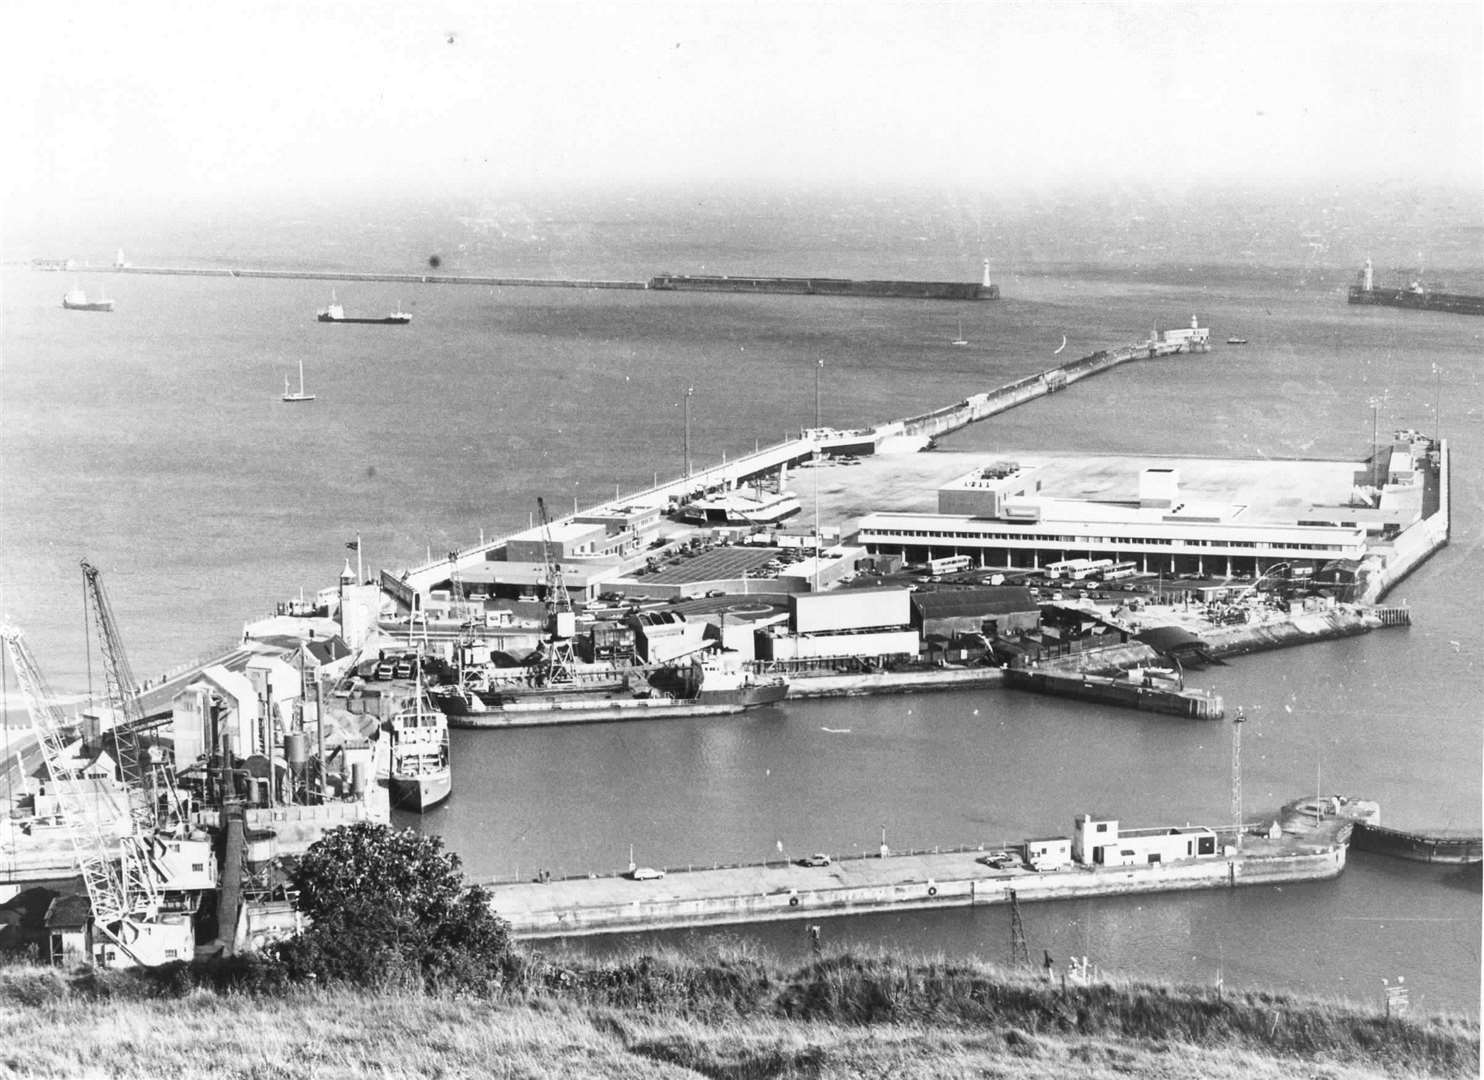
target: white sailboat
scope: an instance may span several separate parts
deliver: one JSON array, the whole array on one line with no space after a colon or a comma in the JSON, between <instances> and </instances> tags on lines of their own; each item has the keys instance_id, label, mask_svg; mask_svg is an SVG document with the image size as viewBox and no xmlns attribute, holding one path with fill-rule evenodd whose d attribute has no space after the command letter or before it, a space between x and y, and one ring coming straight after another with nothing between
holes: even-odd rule
<instances>
[{"instance_id":1,"label":"white sailboat","mask_svg":"<svg viewBox=\"0 0 1484 1080\"><path fill-rule=\"evenodd\" d=\"M958 336L950 343L955 346L967 346L969 343L965 337L963 332L962 319L958 320Z\"/></svg>"},{"instance_id":2,"label":"white sailboat","mask_svg":"<svg viewBox=\"0 0 1484 1080\"><path fill-rule=\"evenodd\" d=\"M282 400L286 402L306 402L315 400L315 394L305 394L304 387L303 362L301 357L299 363L299 384L297 393L290 390L289 376L285 376L285 385Z\"/></svg>"}]
</instances>

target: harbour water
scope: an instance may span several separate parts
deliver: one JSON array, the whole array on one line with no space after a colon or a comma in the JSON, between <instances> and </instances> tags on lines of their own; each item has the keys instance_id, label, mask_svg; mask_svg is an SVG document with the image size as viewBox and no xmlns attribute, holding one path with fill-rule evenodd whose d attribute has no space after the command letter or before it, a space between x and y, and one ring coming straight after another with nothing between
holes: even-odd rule
<instances>
[{"instance_id":1,"label":"harbour water","mask_svg":"<svg viewBox=\"0 0 1484 1080\"><path fill-rule=\"evenodd\" d=\"M1395 427L1440 428L1454 449L1453 543L1392 594L1414 607L1413 627L1234 661L1200 678L1245 713L1243 787L1249 819L1315 787L1378 799L1390 825L1479 830L1483 759L1477 704L1484 692L1477 610L1483 507L1479 319L1346 305L1343 289L1366 254L1423 249L1458 290L1484 275L1476 208L1460 230L1447 205L1429 201L1406 226L1384 225L1384 206L1285 203L1283 210L1144 202L998 206L970 199L858 200L837 205L817 196L710 204L587 203L461 208L417 216L360 212L375 228L332 231L280 210L195 229L143 221L132 236L36 235L30 255L107 258L121 242L136 261L403 270L439 253L448 272L624 277L665 271L975 279L982 255L994 258L1005 299L990 304L357 284L348 308L413 312L408 328L318 326L322 282L109 276L112 315L63 312L61 292L99 277L4 268L4 366L0 373L0 609L24 629L53 684L74 692L87 685L78 558L99 564L141 679L228 643L279 598L332 583L358 533L368 567L397 567L528 523L539 494L556 510L599 502L682 470L684 390L693 386L691 454L705 463L814 423L814 370L824 360L821 420L842 427L933 408L1048 366L1065 333L1068 355L1140 339L1197 313L1214 335L1250 340L1200 356L1132 364L948 438L943 448L1003 457L1044 450L1360 459ZM628 861L675 866L876 850L884 826L891 847L1000 842L1068 830L1077 811L1114 813L1130 826L1230 820L1230 728L1004 692L962 692L788 704L739 717L454 735L454 797L413 825L441 834L475 877L617 871ZM1374 1001L1383 979L1405 974L1419 1008L1479 1012L1480 877L1357 855L1336 883L1026 907L1032 955L1087 955L1102 968L1190 981L1273 985ZM829 920L826 942L881 943L1004 959L1009 915L997 908ZM806 946L802 922L723 933L789 954ZM302 357L312 407L282 405L281 382Z\"/></svg>"}]
</instances>

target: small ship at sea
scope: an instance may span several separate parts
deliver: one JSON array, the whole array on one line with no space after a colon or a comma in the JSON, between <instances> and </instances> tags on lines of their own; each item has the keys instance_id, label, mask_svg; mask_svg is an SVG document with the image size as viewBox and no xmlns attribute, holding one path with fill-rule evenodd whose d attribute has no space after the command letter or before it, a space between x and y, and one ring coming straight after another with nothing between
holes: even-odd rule
<instances>
[{"instance_id":1,"label":"small ship at sea","mask_svg":"<svg viewBox=\"0 0 1484 1080\"><path fill-rule=\"evenodd\" d=\"M1463 314L1484 315L1484 296L1445 293L1426 285L1419 279L1412 280L1404 287L1376 287L1372 262L1368 259L1358 275L1356 284L1349 287L1347 300L1351 304L1366 304L1440 311Z\"/></svg>"},{"instance_id":2,"label":"small ship at sea","mask_svg":"<svg viewBox=\"0 0 1484 1080\"><path fill-rule=\"evenodd\" d=\"M89 299L85 291L80 288L75 288L65 293L62 302L64 309L83 311L110 312L114 310L114 300L100 296L94 299Z\"/></svg>"},{"instance_id":3,"label":"small ship at sea","mask_svg":"<svg viewBox=\"0 0 1484 1080\"><path fill-rule=\"evenodd\" d=\"M317 313L317 321L324 323L364 324L379 325L405 325L410 323L412 318L411 314L399 310L382 317L348 317L332 291L332 302Z\"/></svg>"}]
</instances>

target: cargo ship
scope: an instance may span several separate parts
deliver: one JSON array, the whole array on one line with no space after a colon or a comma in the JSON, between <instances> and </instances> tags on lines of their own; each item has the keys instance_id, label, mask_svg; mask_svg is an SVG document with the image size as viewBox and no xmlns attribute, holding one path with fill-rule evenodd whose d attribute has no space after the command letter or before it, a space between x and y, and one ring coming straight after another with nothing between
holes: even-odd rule
<instances>
[{"instance_id":1,"label":"cargo ship","mask_svg":"<svg viewBox=\"0 0 1484 1080\"><path fill-rule=\"evenodd\" d=\"M825 277L798 277L739 275L686 275L660 274L649 279L647 288L658 291L687 291L834 296L870 298L895 298L979 301L1000 299L1000 288L990 280L988 260L981 282L957 282L902 280L860 280Z\"/></svg>"},{"instance_id":2,"label":"cargo ship","mask_svg":"<svg viewBox=\"0 0 1484 1080\"><path fill-rule=\"evenodd\" d=\"M388 790L392 806L420 813L428 810L445 800L451 794L451 771L448 722L441 711L425 707L423 695L419 692L416 707L397 713L389 722L390 765L388 775Z\"/></svg>"},{"instance_id":3,"label":"cargo ship","mask_svg":"<svg viewBox=\"0 0 1484 1080\"><path fill-rule=\"evenodd\" d=\"M399 310L382 317L346 317L343 306L336 300L333 290L331 304L317 312L317 321L325 323L362 324L379 325L405 325L410 323L412 316L408 313Z\"/></svg>"},{"instance_id":4,"label":"cargo ship","mask_svg":"<svg viewBox=\"0 0 1484 1080\"><path fill-rule=\"evenodd\" d=\"M1444 293L1424 284L1419 280L1413 280L1404 287L1376 287L1372 262L1367 260L1354 285L1348 288L1348 302L1352 304L1366 304L1448 312L1461 314L1484 315L1484 296Z\"/></svg>"},{"instance_id":5,"label":"cargo ship","mask_svg":"<svg viewBox=\"0 0 1484 1080\"><path fill-rule=\"evenodd\" d=\"M631 690L626 682L603 689L570 684L537 689L527 688L518 693L474 679L456 686L435 688L429 691L432 701L447 715L449 726L464 728L492 728L733 714L784 700L789 687L785 679L757 677L732 657L696 658L687 673L672 673L670 679L656 678L660 685Z\"/></svg>"},{"instance_id":6,"label":"cargo ship","mask_svg":"<svg viewBox=\"0 0 1484 1080\"><path fill-rule=\"evenodd\" d=\"M114 308L114 301L108 298L100 297L96 299L89 299L85 291L79 288L75 288L65 293L62 302L64 309L82 311L111 312Z\"/></svg>"}]
</instances>

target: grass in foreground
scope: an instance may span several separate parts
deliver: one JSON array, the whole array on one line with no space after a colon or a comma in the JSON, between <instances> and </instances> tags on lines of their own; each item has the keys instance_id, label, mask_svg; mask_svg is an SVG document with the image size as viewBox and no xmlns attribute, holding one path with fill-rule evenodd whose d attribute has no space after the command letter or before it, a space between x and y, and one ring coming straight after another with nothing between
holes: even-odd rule
<instances>
[{"instance_id":1,"label":"grass in foreground","mask_svg":"<svg viewBox=\"0 0 1484 1080\"><path fill-rule=\"evenodd\" d=\"M269 979L165 973L71 977L52 969L16 968L0 970L0 1024L10 1034L0 1057L0 1075L23 1077L198 1077L338 1080L342 1077L651 1077L782 1078L988 1076L1032 1080L1051 1078L1360 1078L1479 1075L1478 1023L1445 1018L1391 1019L1349 1005L1269 994L1210 995L1208 991L1115 980L1065 990L1024 974L958 961L841 954L789 969L737 951L693 958L668 953L603 963L528 960L523 972L493 998L446 997L398 989L290 988Z\"/></svg>"}]
</instances>

